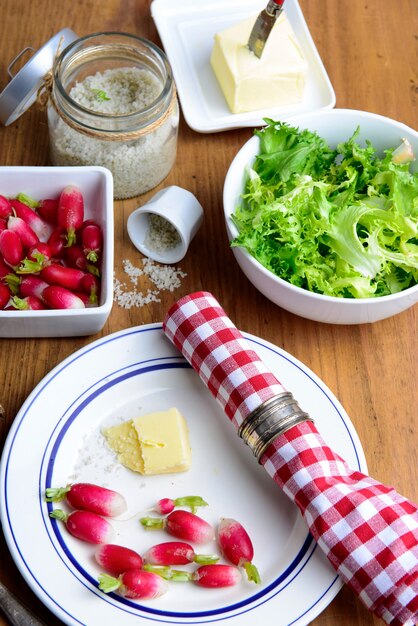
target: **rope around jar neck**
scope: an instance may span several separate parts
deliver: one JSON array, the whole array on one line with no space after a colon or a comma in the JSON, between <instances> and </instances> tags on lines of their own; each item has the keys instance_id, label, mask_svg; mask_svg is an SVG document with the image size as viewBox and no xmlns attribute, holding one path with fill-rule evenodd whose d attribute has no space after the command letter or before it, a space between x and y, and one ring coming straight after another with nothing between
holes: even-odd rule
<instances>
[{"instance_id":1,"label":"rope around jar neck","mask_svg":"<svg viewBox=\"0 0 418 626\"><path fill-rule=\"evenodd\" d=\"M100 130L87 129L76 122L62 111L58 106L54 97L53 92L54 79L52 69L45 74L42 84L38 90L37 97L37 101L38 105L42 110L46 109L49 101L58 115L67 125L77 132L89 137L105 141L113 141L117 138L118 141L129 141L134 140L153 132L165 123L171 116L177 104L176 91L175 85L173 84L172 96L170 102L163 115L150 124L135 130L127 132L111 132Z\"/></svg>"}]
</instances>

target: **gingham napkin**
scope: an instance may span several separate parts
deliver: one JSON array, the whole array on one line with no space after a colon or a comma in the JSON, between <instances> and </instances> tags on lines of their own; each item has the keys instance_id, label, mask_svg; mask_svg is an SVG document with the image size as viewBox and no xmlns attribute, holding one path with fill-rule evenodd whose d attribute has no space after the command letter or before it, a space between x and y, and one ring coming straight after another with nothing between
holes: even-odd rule
<instances>
[{"instance_id":1,"label":"gingham napkin","mask_svg":"<svg viewBox=\"0 0 418 626\"><path fill-rule=\"evenodd\" d=\"M390 488L358 471L354 471L335 453L326 444L312 422L306 421L281 434L269 445L261 459L262 464L270 476L299 508L311 533L341 577L354 591L369 610L392 626L415 626L418 622L418 507ZM170 309L163 323L164 333L183 354L221 405L237 429L245 418L264 401L285 390L278 380L265 366L213 296L207 292L197 292L183 298Z\"/></svg>"}]
</instances>

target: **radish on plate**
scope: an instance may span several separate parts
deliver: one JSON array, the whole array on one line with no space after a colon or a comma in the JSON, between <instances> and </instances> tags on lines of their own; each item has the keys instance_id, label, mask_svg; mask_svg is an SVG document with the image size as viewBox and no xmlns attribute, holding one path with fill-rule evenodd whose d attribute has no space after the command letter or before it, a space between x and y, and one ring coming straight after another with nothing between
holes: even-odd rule
<instances>
[{"instance_id":1,"label":"radish on plate","mask_svg":"<svg viewBox=\"0 0 418 626\"><path fill-rule=\"evenodd\" d=\"M208 588L217 588L233 586L239 583L242 579L240 571L236 567L222 564L201 565L196 571L191 574L191 580L197 585Z\"/></svg>"},{"instance_id":2,"label":"radish on plate","mask_svg":"<svg viewBox=\"0 0 418 626\"><path fill-rule=\"evenodd\" d=\"M151 599L156 598L164 594L169 589L166 580L157 574L139 569L126 570L122 575L117 578L111 576L107 574L101 574L98 579L99 583L99 588L106 593L115 591L121 596L132 599Z\"/></svg>"},{"instance_id":3,"label":"radish on plate","mask_svg":"<svg viewBox=\"0 0 418 626\"><path fill-rule=\"evenodd\" d=\"M183 542L171 541L157 544L148 549L144 556L144 560L147 564L156 565L182 565L195 562L195 563L204 564L216 563L219 559L219 555L209 554L196 554L193 548L190 544Z\"/></svg>"},{"instance_id":4,"label":"radish on plate","mask_svg":"<svg viewBox=\"0 0 418 626\"><path fill-rule=\"evenodd\" d=\"M105 569L110 574L117 577L127 570L136 569L141 569L143 565L143 559L138 553L131 549L126 547L114 544L103 544L97 548L95 555L95 559L99 565Z\"/></svg>"},{"instance_id":5,"label":"radish on plate","mask_svg":"<svg viewBox=\"0 0 418 626\"><path fill-rule=\"evenodd\" d=\"M259 584L261 581L259 573L257 569L252 562L254 554L253 544L247 532L239 522L230 518L222 518L218 528L218 542L222 553L225 558L238 567L243 567L246 572L248 580Z\"/></svg>"},{"instance_id":6,"label":"radish on plate","mask_svg":"<svg viewBox=\"0 0 418 626\"><path fill-rule=\"evenodd\" d=\"M176 570L166 566L155 566L145 564L143 570L157 574L167 580L175 582L193 582L201 587L212 588L220 588L233 586L239 583L242 579L240 571L237 567L231 565L221 564L212 564L202 565L193 572L189 572L184 570Z\"/></svg>"},{"instance_id":7,"label":"radish on plate","mask_svg":"<svg viewBox=\"0 0 418 626\"><path fill-rule=\"evenodd\" d=\"M127 510L127 504L125 498L119 493L113 490L91 483L75 483L59 488L47 488L45 492L45 500L48 502L58 502L66 500L69 505L76 509L87 510L108 517L116 517Z\"/></svg>"},{"instance_id":8,"label":"radish on plate","mask_svg":"<svg viewBox=\"0 0 418 626\"><path fill-rule=\"evenodd\" d=\"M147 529L164 529L170 534L178 538L200 544L209 543L214 537L214 531L211 525L198 516L190 512L182 510L175 510L165 518L161 518L145 517L140 519L140 523Z\"/></svg>"},{"instance_id":9,"label":"radish on plate","mask_svg":"<svg viewBox=\"0 0 418 626\"><path fill-rule=\"evenodd\" d=\"M163 498L159 500L153 508L154 511L161 514L168 514L172 512L176 507L182 507L186 506L190 508L193 514L195 513L198 507L208 506L208 503L203 500L200 496L184 496L173 499L169 498Z\"/></svg>"},{"instance_id":10,"label":"radish on plate","mask_svg":"<svg viewBox=\"0 0 418 626\"><path fill-rule=\"evenodd\" d=\"M55 509L50 513L50 517L64 522L67 529L73 536L89 543L98 544L110 543L112 541L114 534L113 528L109 522L104 518L96 514L89 511L77 510L68 514L60 509Z\"/></svg>"}]
</instances>

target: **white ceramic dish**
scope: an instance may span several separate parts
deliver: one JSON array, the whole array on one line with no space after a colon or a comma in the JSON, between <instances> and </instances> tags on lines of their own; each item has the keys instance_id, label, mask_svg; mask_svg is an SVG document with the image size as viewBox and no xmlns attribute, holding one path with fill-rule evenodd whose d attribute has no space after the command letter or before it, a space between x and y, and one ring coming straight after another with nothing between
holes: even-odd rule
<instances>
[{"instance_id":1,"label":"white ceramic dish","mask_svg":"<svg viewBox=\"0 0 418 626\"><path fill-rule=\"evenodd\" d=\"M341 581L311 537L297 509L276 486L236 434L218 404L196 374L164 335L159 323L125 330L96 341L70 356L44 378L24 403L11 428L2 455L0 478L0 507L3 530L12 555L23 576L40 599L66 624L116 624L126 626L142 623L191 624L223 623L239 626L270 623L273 613L275 626L307 625L328 605L342 586ZM263 579L260 587L246 582L229 589L205 590L188 583L172 583L167 594L155 601L133 602L112 594L106 595L98 590L96 580L100 570L93 559L94 547L72 538L62 525L49 517L51 506L42 501L46 486L60 486L79 479L94 482L119 490L128 499L129 509L121 521L113 520L118 542L140 551L168 537L161 531L147 531L138 524L139 515L150 515L150 509L159 498L194 494L202 496L210 504L198 513L215 525L221 516L239 518L251 534L255 548L255 561ZM175 405L187 419L192 450L192 467L187 473L144 477L119 466L103 443L100 427L147 412L164 409ZM286 352L254 336L246 335L252 347L312 416L329 444L355 468L367 471L362 448L352 424L338 401L316 375ZM199 552L215 552L214 543L199 547Z\"/></svg>"},{"instance_id":2,"label":"white ceramic dish","mask_svg":"<svg viewBox=\"0 0 418 626\"><path fill-rule=\"evenodd\" d=\"M243 248L233 247L233 252L238 263L246 276L259 291L274 303L285 309L302 317L321 322L337 324L357 324L375 322L402 312L418 302L418 285L398 293L378 298L348 299L327 296L313 293L293 285L281 279L265 268ZM364 142L367 138L382 155L385 149L396 147L404 137L412 144L415 154L418 155L418 133L404 124L382 116L362 111L335 109L327 111L317 111L287 118L286 122L294 126L315 131L327 141L331 147L335 147L337 143L348 139L359 125L361 129L359 141ZM238 230L230 219L236 207L240 204L247 174L247 169L254 161L259 149L259 139L255 135L240 149L230 166L225 180L223 199L227 233L230 241L237 236ZM417 171L417 161L412 166L413 170Z\"/></svg>"},{"instance_id":3,"label":"white ceramic dish","mask_svg":"<svg viewBox=\"0 0 418 626\"><path fill-rule=\"evenodd\" d=\"M321 59L313 41L297 0L286 0L285 11L307 60L308 66L307 84L303 101L299 105L260 110L255 112L232 114L210 66L210 58L215 34L237 22L259 13L266 6L266 0L210 0L204 4L191 0L180 0L176 2L169 0L152 0L151 11L164 48L172 67L185 120L192 129L203 133L216 132L241 127L250 127L263 124L263 117L283 117L293 114L315 109L330 108L335 105L335 94Z\"/></svg>"},{"instance_id":4,"label":"white ceramic dish","mask_svg":"<svg viewBox=\"0 0 418 626\"><path fill-rule=\"evenodd\" d=\"M90 335L100 331L109 316L113 302L113 269L114 247L113 206L113 180L110 171L105 168L93 166L77 167L55 167L5 166L0 168L0 194L12 197L22 192L36 199L58 196L67 184L75 184L81 189L85 203L85 218L95 219L101 226L103 231L104 245L101 280L101 292L99 305L95 307L73 310L0 311L0 337L57 337Z\"/></svg>"}]
</instances>

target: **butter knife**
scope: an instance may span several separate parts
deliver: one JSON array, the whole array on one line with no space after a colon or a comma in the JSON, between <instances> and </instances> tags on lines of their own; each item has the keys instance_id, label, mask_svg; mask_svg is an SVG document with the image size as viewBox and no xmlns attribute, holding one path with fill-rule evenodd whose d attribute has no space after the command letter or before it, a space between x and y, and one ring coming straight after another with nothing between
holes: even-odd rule
<instances>
[{"instance_id":1,"label":"butter knife","mask_svg":"<svg viewBox=\"0 0 418 626\"><path fill-rule=\"evenodd\" d=\"M269 0L269 1L265 9L261 11L256 20L252 30L247 44L249 49L259 58L261 58L266 42L275 23L282 12L283 8L284 0Z\"/></svg>"}]
</instances>

